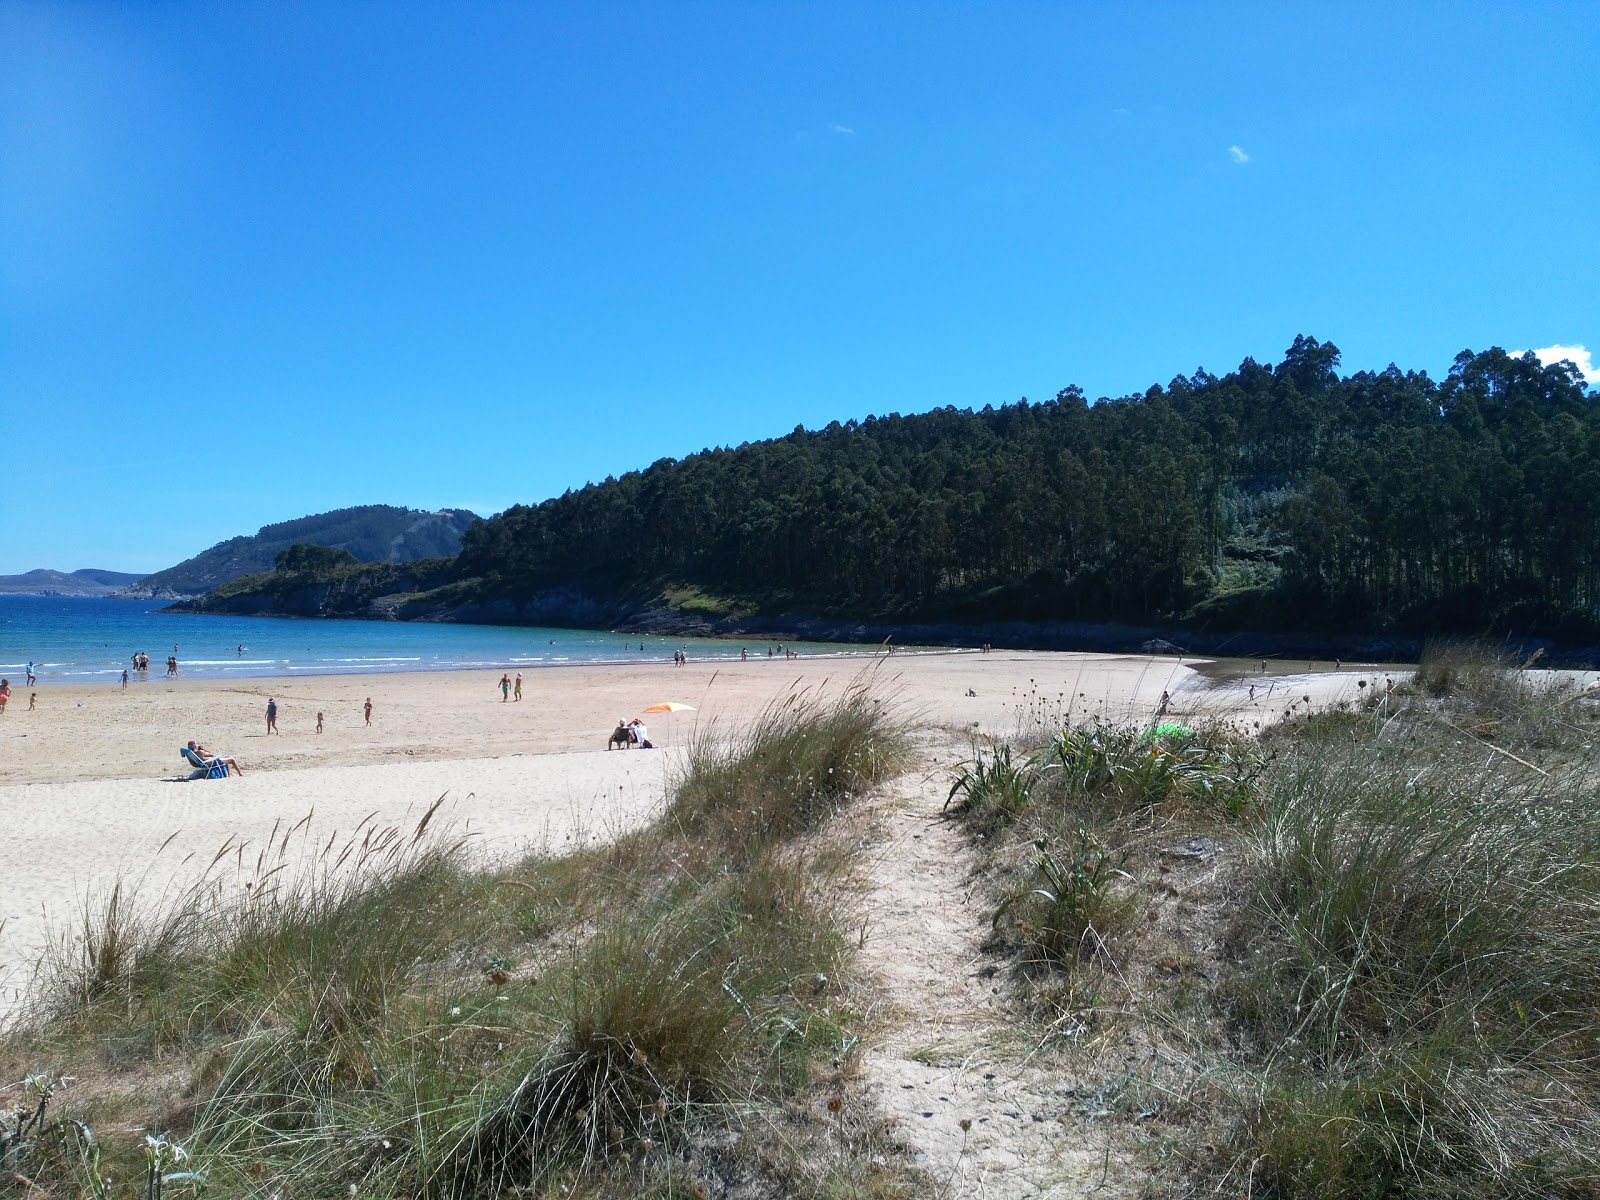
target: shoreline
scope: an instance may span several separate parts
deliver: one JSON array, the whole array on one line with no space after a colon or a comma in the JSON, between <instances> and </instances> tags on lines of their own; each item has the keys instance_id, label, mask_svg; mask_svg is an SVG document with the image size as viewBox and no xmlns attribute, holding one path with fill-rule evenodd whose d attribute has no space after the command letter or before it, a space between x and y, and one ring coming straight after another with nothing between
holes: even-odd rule
<instances>
[{"instance_id":1,"label":"shoreline","mask_svg":"<svg viewBox=\"0 0 1600 1200\"><path fill-rule=\"evenodd\" d=\"M1011 734L1031 686L1049 690L1069 713L1091 704L1119 717L1147 714L1166 690L1223 710L1262 710L1249 696L1250 680L1302 680L1320 705L1355 692L1356 677L1410 669L1390 663L1349 663L1336 673L1331 662L1274 661L1264 676L1247 660L1084 652L930 649L894 654L732 659L692 658L682 667L656 658L620 663L579 661L489 668L421 666L404 670L259 676L151 678L122 688L115 682L41 684L37 710L27 710L26 689L16 689L0 725L0 786L69 780L173 778L184 768L176 749L189 739L240 759L246 773L412 759L433 760L504 754L545 754L601 749L615 724L665 700L694 707L653 726L658 744L680 744L704 725L737 726L788 689L838 685L869 676L890 690L906 691L937 723L975 729L984 737ZM496 686L500 674L523 671L525 700L504 702ZM264 715L269 698L279 704L278 734L266 733ZM368 727L361 710L371 697L374 720ZM324 734L314 733L318 711L324 715Z\"/></svg>"}]
</instances>

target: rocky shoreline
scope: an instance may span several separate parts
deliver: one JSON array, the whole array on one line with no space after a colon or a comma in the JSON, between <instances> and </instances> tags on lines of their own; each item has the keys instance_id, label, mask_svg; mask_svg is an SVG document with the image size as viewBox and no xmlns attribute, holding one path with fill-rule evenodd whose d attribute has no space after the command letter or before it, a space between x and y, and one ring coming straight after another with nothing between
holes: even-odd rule
<instances>
[{"instance_id":1,"label":"rocky shoreline","mask_svg":"<svg viewBox=\"0 0 1600 1200\"><path fill-rule=\"evenodd\" d=\"M654 600L602 599L574 589L552 589L522 600L451 602L437 592L402 593L360 598L340 594L338 586L325 584L277 592L265 606L260 592L221 598L210 596L173 605L169 611L224 612L230 615L320 617L604 629L671 637L758 637L763 639L963 646L989 644L1000 648L1284 659L1414 662L1420 658L1425 638L1390 634L1195 630L1176 625L1001 620L931 622L861 621L796 614L734 618L682 612ZM1536 638L1513 638L1500 641L1510 655L1526 657L1540 651L1543 664L1585 668L1600 667L1600 649Z\"/></svg>"}]
</instances>

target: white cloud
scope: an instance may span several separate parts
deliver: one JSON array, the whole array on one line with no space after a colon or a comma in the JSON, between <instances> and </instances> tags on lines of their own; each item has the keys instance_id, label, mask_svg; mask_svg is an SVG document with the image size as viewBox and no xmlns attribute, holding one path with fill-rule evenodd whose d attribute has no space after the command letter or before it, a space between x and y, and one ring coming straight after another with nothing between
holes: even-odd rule
<instances>
[{"instance_id":1,"label":"white cloud","mask_svg":"<svg viewBox=\"0 0 1600 1200\"><path fill-rule=\"evenodd\" d=\"M1244 165L1250 161L1250 155L1238 145L1229 145L1227 152L1230 158L1235 164Z\"/></svg>"},{"instance_id":2,"label":"white cloud","mask_svg":"<svg viewBox=\"0 0 1600 1200\"><path fill-rule=\"evenodd\" d=\"M1600 385L1600 372L1594 365L1591 352L1581 344L1570 346L1558 344L1543 348L1535 349L1531 352L1546 366L1563 361L1571 361L1577 366L1583 379L1590 385ZM1527 351L1518 350L1511 353L1513 357L1519 356Z\"/></svg>"},{"instance_id":3,"label":"white cloud","mask_svg":"<svg viewBox=\"0 0 1600 1200\"><path fill-rule=\"evenodd\" d=\"M836 134L854 136L856 131L852 128L836 123L829 123L829 129Z\"/></svg>"},{"instance_id":4,"label":"white cloud","mask_svg":"<svg viewBox=\"0 0 1600 1200\"><path fill-rule=\"evenodd\" d=\"M1130 110L1125 107L1116 107L1111 110L1112 115L1122 117L1130 115Z\"/></svg>"}]
</instances>

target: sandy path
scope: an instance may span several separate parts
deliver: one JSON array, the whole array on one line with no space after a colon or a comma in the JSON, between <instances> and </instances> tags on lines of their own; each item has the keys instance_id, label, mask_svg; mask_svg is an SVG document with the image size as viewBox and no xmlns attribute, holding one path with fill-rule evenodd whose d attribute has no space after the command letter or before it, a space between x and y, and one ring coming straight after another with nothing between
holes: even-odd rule
<instances>
[{"instance_id":1,"label":"sandy path","mask_svg":"<svg viewBox=\"0 0 1600 1200\"><path fill-rule=\"evenodd\" d=\"M1006 985L982 947L989 933L990 910L973 893L972 858L959 825L939 819L949 783L945 767L963 755L959 746L932 752L931 773L902 781L876 813L883 835L870 852L862 914L868 925L858 963L875 978L885 997L876 1039L863 1056L863 1074L876 1108L895 1123L945 1197L1048 1200L1095 1191L1108 1197L1124 1194L1129 1168L1118 1148L1107 1149L1110 1128L1089 1126L1081 1116L1081 1099L1094 1085L1033 1064L1015 1015L1006 1010Z\"/></svg>"}]
</instances>

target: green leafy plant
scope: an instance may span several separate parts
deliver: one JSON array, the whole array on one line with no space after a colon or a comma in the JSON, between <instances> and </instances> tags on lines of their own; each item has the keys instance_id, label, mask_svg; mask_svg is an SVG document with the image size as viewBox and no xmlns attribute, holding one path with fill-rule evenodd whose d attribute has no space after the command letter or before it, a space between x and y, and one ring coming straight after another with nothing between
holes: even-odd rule
<instances>
[{"instance_id":1,"label":"green leafy plant","mask_svg":"<svg viewBox=\"0 0 1600 1200\"><path fill-rule=\"evenodd\" d=\"M982 749L975 746L972 762L961 764L945 801L944 810L962 818L980 833L989 834L1013 823L1028 806L1030 790L1035 773L1028 759L1015 759L1009 742L994 745L986 762Z\"/></svg>"},{"instance_id":2,"label":"green leafy plant","mask_svg":"<svg viewBox=\"0 0 1600 1200\"><path fill-rule=\"evenodd\" d=\"M1038 959L1064 966L1105 949L1108 934L1125 906L1118 904L1110 889L1113 882L1121 873L1109 849L1085 830L1080 829L1070 856L1054 854L1045 838L1035 840L1032 864L1036 885L1013 893L1004 899L991 918L994 929L1008 928L1024 942Z\"/></svg>"}]
</instances>

